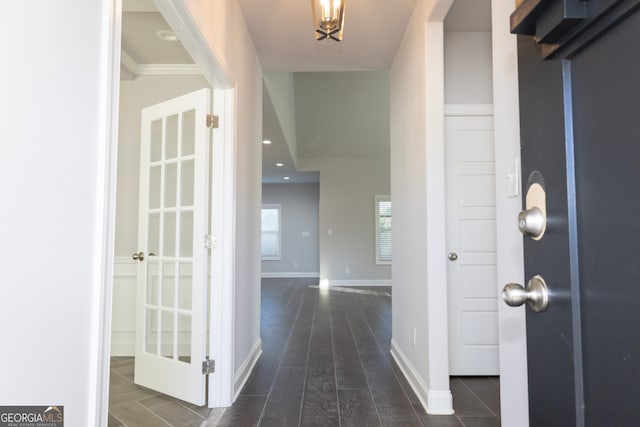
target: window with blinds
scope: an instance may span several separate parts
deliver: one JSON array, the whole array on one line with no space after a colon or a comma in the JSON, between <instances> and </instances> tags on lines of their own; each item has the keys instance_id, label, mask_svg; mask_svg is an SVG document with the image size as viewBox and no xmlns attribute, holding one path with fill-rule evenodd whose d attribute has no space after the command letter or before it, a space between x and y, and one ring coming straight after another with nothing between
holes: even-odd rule
<instances>
[{"instance_id":1,"label":"window with blinds","mask_svg":"<svg viewBox=\"0 0 640 427\"><path fill-rule=\"evenodd\" d=\"M281 240L280 236L281 224L280 216L281 206L279 205L263 205L261 213L261 250L262 260L281 260L281 250L280 245Z\"/></svg>"},{"instance_id":2,"label":"window with blinds","mask_svg":"<svg viewBox=\"0 0 640 427\"><path fill-rule=\"evenodd\" d=\"M392 260L392 204L390 196L384 195L376 195L375 198L376 242L376 264L391 264Z\"/></svg>"}]
</instances>

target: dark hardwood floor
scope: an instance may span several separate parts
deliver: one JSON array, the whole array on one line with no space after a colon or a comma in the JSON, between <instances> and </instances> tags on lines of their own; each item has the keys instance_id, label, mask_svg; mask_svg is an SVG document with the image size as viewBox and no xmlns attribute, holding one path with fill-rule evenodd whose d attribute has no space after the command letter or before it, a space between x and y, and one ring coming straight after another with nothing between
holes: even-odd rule
<instances>
[{"instance_id":1,"label":"dark hardwood floor","mask_svg":"<svg viewBox=\"0 0 640 427\"><path fill-rule=\"evenodd\" d=\"M204 425L212 426L355 426L494 427L500 425L499 386L497 378L478 377L452 378L451 385L457 415L447 416L427 415L388 351L391 335L391 289L387 288L319 290L315 279L264 279L262 283L262 305L261 320L263 353L255 369L234 405Z\"/></svg>"}]
</instances>

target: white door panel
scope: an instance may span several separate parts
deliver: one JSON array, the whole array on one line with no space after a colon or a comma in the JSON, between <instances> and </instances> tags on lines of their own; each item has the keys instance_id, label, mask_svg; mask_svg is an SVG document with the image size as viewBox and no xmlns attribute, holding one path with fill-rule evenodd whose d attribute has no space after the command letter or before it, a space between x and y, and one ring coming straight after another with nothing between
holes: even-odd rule
<instances>
[{"instance_id":1,"label":"white door panel","mask_svg":"<svg viewBox=\"0 0 640 427\"><path fill-rule=\"evenodd\" d=\"M457 253L457 260L448 260L449 320L449 351L450 371L451 375L495 375L499 374L498 351L497 295L496 290L497 273L496 268L495 176L493 134L493 117L470 117L446 117L445 122L446 131L447 193L447 239L448 251Z\"/></svg>"},{"instance_id":2,"label":"white door panel","mask_svg":"<svg viewBox=\"0 0 640 427\"><path fill-rule=\"evenodd\" d=\"M209 130L206 126L206 118L210 111L211 95L209 88L198 91L142 109L141 137L139 226L138 245L145 258L138 263L138 276L136 329L135 383L198 405L205 404L205 377L200 366L206 355L205 341L207 289L207 250L203 242L208 229Z\"/></svg>"}]
</instances>

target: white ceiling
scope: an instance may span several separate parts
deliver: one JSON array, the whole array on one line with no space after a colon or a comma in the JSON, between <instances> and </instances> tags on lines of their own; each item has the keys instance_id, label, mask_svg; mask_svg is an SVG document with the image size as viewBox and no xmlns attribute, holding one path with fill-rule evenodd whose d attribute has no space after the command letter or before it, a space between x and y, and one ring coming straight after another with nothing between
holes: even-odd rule
<instances>
[{"instance_id":1,"label":"white ceiling","mask_svg":"<svg viewBox=\"0 0 640 427\"><path fill-rule=\"evenodd\" d=\"M336 71L359 70L384 70L389 69L410 17L416 0L346 0L344 39L339 43L327 40L319 42L315 40L312 26L311 5L309 0L238 0L240 5L264 71Z\"/></svg>"},{"instance_id":2,"label":"white ceiling","mask_svg":"<svg viewBox=\"0 0 640 427\"><path fill-rule=\"evenodd\" d=\"M444 30L452 32L458 31L461 32L491 32L491 0L455 0L444 22Z\"/></svg>"},{"instance_id":3,"label":"white ceiling","mask_svg":"<svg viewBox=\"0 0 640 427\"><path fill-rule=\"evenodd\" d=\"M121 41L123 65L130 68L140 65L169 65L176 66L193 65L194 63L191 57L183 47L181 41L163 41L157 35L157 31L171 31L172 29L157 9L153 0L123 0L122 29L122 37ZM135 74L135 70L128 69Z\"/></svg>"},{"instance_id":4,"label":"white ceiling","mask_svg":"<svg viewBox=\"0 0 640 427\"><path fill-rule=\"evenodd\" d=\"M122 19L122 49L134 60L139 64L193 64L193 60L183 47L179 41L169 42L159 39L156 34L159 30L172 30L159 12L124 12Z\"/></svg>"}]
</instances>

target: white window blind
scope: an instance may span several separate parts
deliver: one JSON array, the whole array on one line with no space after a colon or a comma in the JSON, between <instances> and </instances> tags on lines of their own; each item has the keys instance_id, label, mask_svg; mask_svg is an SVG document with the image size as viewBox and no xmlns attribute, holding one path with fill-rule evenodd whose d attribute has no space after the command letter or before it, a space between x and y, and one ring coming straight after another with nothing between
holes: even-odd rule
<instances>
[{"instance_id":1,"label":"white window blind","mask_svg":"<svg viewBox=\"0 0 640 427\"><path fill-rule=\"evenodd\" d=\"M376 238L376 264L390 264L392 260L392 203L389 196L376 195L375 200Z\"/></svg>"},{"instance_id":2,"label":"white window blind","mask_svg":"<svg viewBox=\"0 0 640 427\"><path fill-rule=\"evenodd\" d=\"M280 260L280 212L281 208L280 205L263 205L261 213L261 254L263 260Z\"/></svg>"}]
</instances>

